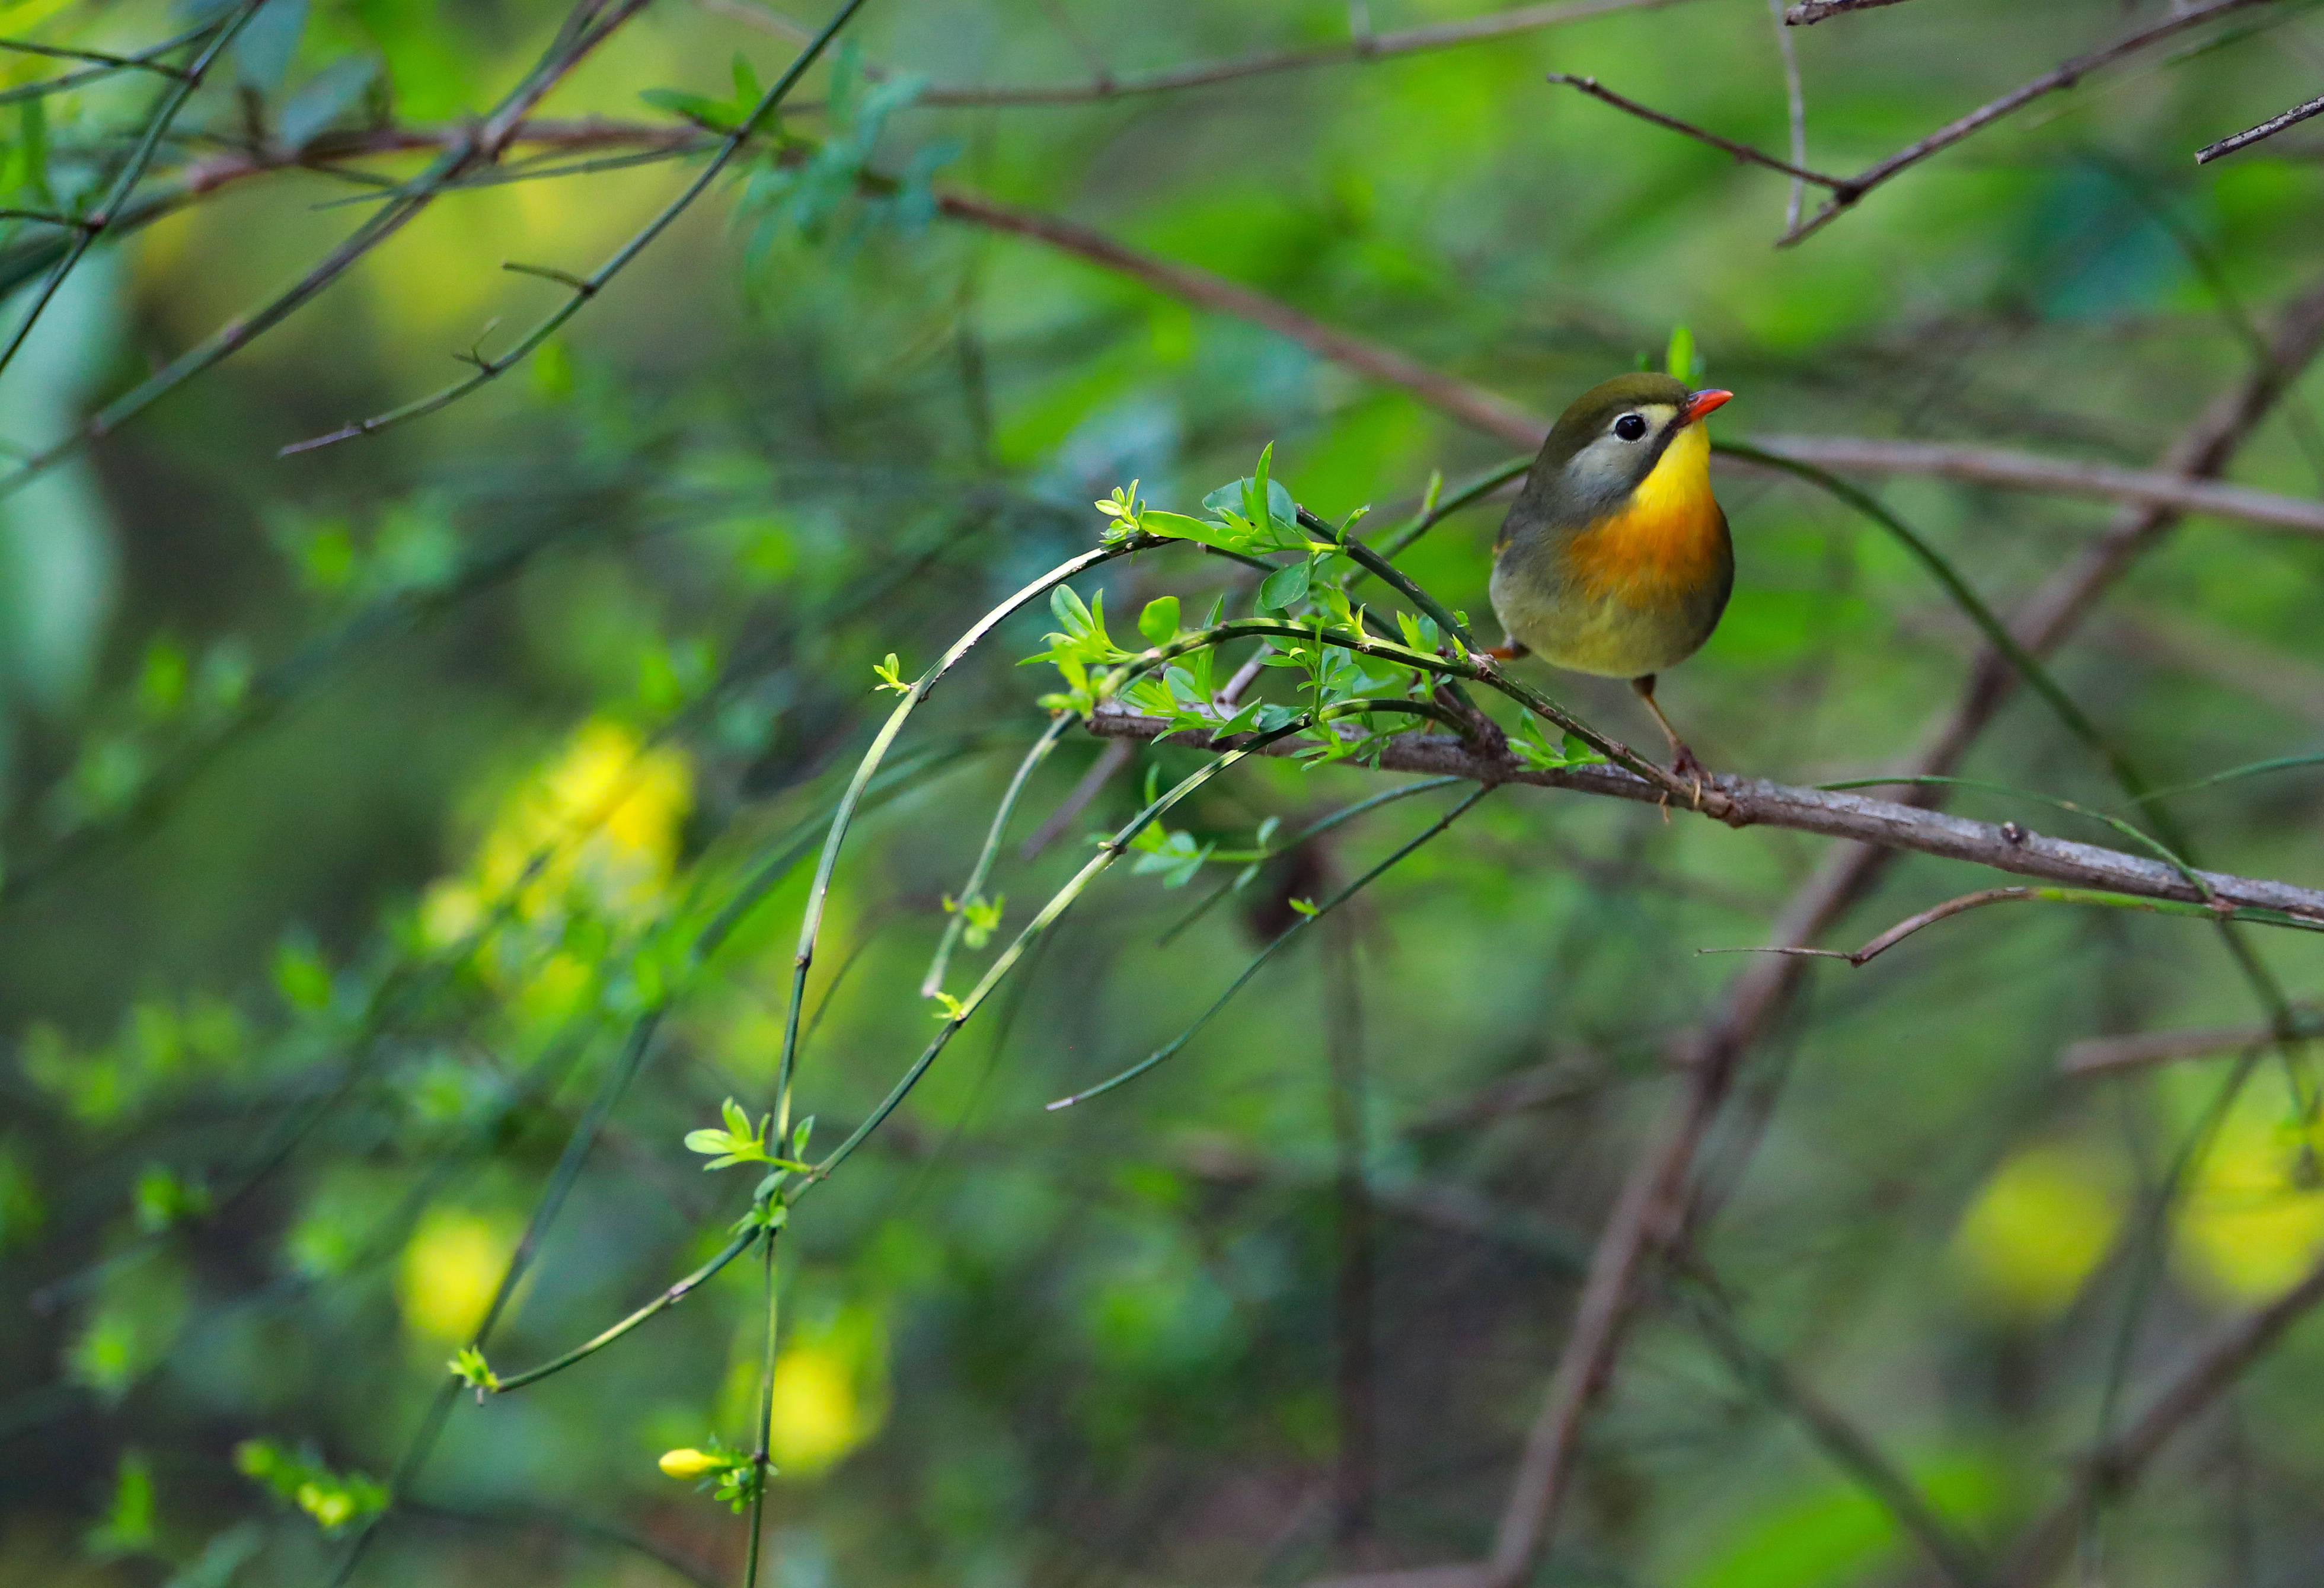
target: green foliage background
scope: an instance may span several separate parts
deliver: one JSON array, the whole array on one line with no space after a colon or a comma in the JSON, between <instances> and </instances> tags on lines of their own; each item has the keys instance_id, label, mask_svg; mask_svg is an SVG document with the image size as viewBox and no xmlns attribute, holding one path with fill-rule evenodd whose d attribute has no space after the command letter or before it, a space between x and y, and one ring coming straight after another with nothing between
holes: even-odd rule
<instances>
[{"instance_id":1,"label":"green foliage background","mask_svg":"<svg viewBox=\"0 0 2324 1588\"><path fill-rule=\"evenodd\" d=\"M1736 399L1720 432L1940 439L2146 466L2251 362L2255 326L2313 281L2324 238L2320 145L2300 132L2199 170L2190 152L2311 94L2324 23L2311 4L2255 5L2037 104L1862 201L1796 248L1772 248L1788 183L1546 84L1566 70L1772 152L1786 146L1777 33L1762 0L1688 0L1457 48L1061 106L946 106L935 89L1063 82L1342 40L1472 14L1452 0L872 0L784 125L788 167L754 152L531 358L446 414L280 459L283 446L395 406L489 355L567 295L503 260L584 273L684 180L670 161L536 175L444 197L289 322L0 503L0 1580L9 1583L325 1583L392 1484L400 1507L372 1539L360 1581L640 1583L742 1570L742 1524L655 1462L671 1447L748 1447L764 1313L754 1263L537 1389L457 1403L417 1473L397 1476L446 1369L594 1100L635 1064L484 1355L503 1375L584 1341L711 1255L749 1206L749 1170L705 1175L682 1143L724 1100L769 1107L811 847L884 714L882 658L908 679L989 605L1094 543L1111 489L1186 513L1272 443L1275 476L1334 519L1367 503L1386 522L1506 445L1241 320L934 211L947 187L1069 217L1217 273L1545 412L1644 358L1675 323ZM1390 806L1266 866L1197 924L1158 942L1273 821L1292 828L1388 785L1370 771L1250 763L1169 819L1183 860L1120 868L785 1231L781 1283L794 1455L769 1497L772 1580L825 1583L1294 1583L1344 1568L1472 1558L1566 1328L1579 1264L1669 1085L1667 1058L1759 941L1822 841L1582 798L1505 790L1280 956L1169 1065L1102 1100L1043 1112L1172 1038L1293 914L1406 841L1452 795ZM1706 1172L1728 1199L1701 1246L1741 1326L1923 1486L1969 1537L1997 1546L2062 1485L2067 1461L2193 1340L2303 1269L2324 1238L2309 1122L2272 1066L2230 1108L2189 1181L2149 1207L2231 1062L2061 1077L2080 1038L2260 1019L2244 978L2200 924L2036 908L1941 926L1862 971L1824 967L1747 1072ZM409 179L423 156L352 149L368 132L487 109L550 40L563 14L531 0L266 0L161 149L152 189L191 195L69 278L0 388L0 429L31 450L322 257L377 196L347 170ZM1680 1308L1651 1302L1587 1445L1583 1479L1540 1582L1760 1588L1935 1581L1890 1516ZM1722 473L1738 591L1707 650L1661 696L1711 766L1802 783L1865 775L1903 757L1958 689L1976 632L1898 546L1828 497L1766 475ZM1046 611L1014 618L931 699L841 863L810 989L799 1105L826 1145L853 1127L927 1039L918 994L997 798L1046 720ZM2146 556L2058 663L2069 691L2164 785L2294 753L2324 734L2324 546L2207 518ZM2312 1574L2324 1534L2323 1336L2297 1333L2106 1512L2087 1556L2107 1583L2289 1583ZM1794 32L1810 164L1853 171L2077 52L2163 14L2146 1L1921 0ZM730 125L797 48L749 0L660 0L598 51L541 113ZM1877 488L2006 611L2106 522L2107 507L1937 481ZM970 934L954 984L1086 858L1099 832L1206 758L1141 749L1036 859L1027 836L1100 752L1073 730L1033 775L983 903L1001 903L994 944ZM9 106L6 203L70 208L115 170L160 79ZM2324 874L2314 770L2186 799L2213 865L2306 882ZM2110 808L2119 794L2036 701L2013 705L1968 775ZM203 18L147 2L0 6L0 32L87 49L141 49ZM1150 598L1180 596L1191 622L1242 570L1173 548L1081 581L1120 639ZM2307 380L2243 450L2237 480L2297 495L2324 492L2324 437ZM1403 566L1480 619L1496 510L1457 514ZM1845 929L1842 946L1981 881L1912 859ZM1351 1165L1371 1202L1369 1382L1335 1377L1351 1334ZM1618 685L1525 675L1631 743L1653 726ZM2257 946L2295 996L2317 988L2316 946L2291 933ZM216 162L303 147L327 167L205 183ZM1966 791L1958 806L2110 842L2044 806ZM1367 1510L1350 1514L1346 1430L1377 1419ZM16 282L55 256L33 221L0 240Z\"/></svg>"}]
</instances>

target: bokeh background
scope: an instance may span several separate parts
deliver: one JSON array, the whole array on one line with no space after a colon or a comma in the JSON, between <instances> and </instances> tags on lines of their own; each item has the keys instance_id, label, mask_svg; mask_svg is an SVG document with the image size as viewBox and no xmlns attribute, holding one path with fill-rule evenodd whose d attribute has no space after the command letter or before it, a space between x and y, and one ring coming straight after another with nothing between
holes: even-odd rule
<instances>
[{"instance_id":1,"label":"bokeh background","mask_svg":"<svg viewBox=\"0 0 2324 1588\"><path fill-rule=\"evenodd\" d=\"M1608 374L1661 360L1674 325L1736 392L1720 433L1906 437L2144 466L2251 365L2260 333L2324 259L2324 143L2296 130L2200 169L2191 152L2311 95L2324 16L2299 0L2247 6L2097 72L1868 195L1794 248L1787 181L1544 80L1578 72L1730 137L1787 145L1782 31L1763 0L1698 0L1578 17L1461 46L1058 105L954 105L937 90L1096 81L1488 14L1484 0L872 0L785 114L790 165L749 154L537 354L447 411L352 442L279 457L278 449L427 392L565 296L504 261L586 274L698 169L700 157L613 164L520 145L525 179L445 195L280 327L0 503L0 1582L200 1587L331 1582L469 1341L584 1116L636 1058L487 1353L506 1372L561 1352L652 1297L724 1241L752 1171L703 1174L686 1131L765 1106L811 845L885 710L872 669L894 651L910 674L1026 579L1095 542L1111 488L1187 512L1271 444L1303 502L1405 512L1510 446L1244 319L1191 304L1036 240L933 213L933 191L969 191L1209 270L1547 414ZM1423 828L1447 795L1386 807L1261 868L1117 869L786 1233L768 1578L783 1587L1295 1582L1475 1556L1488 1539L1591 1240L1668 1092L1670 1055L1765 941L1823 843L1536 789L1503 791L1279 956L1169 1066L1062 1113L1040 1105L1136 1060L1184 1027L1309 900ZM1700 1235L1728 1316L1968 1537L1997 1549L2159 1371L2324 1248L2324 1190L2299 1065L2209 1058L2078 1077L2059 1064L2076 1040L2262 1018L2218 937L2200 923L2047 907L1990 910L1934 928L1863 970L1822 965L1750 1060L1706 1167L1722 1206ZM69 437L81 419L305 272L425 159L355 147L384 126L456 125L519 79L565 14L538 0L271 0L192 99L141 190L167 213L89 253L0 379L0 434L21 451ZM740 1579L744 1524L656 1458L672 1447L748 1444L765 1312L755 1263L539 1388L452 1409L355 1580L645 1585ZM1651 1298L1586 1445L1545 1583L1832 1588L1942 1581L1858 1473L1841 1469L1697 1313ZM1895 765L1961 683L1978 635L1876 525L1766 475L1721 473L1739 586L1720 632L1661 696L1710 764L1794 783ZM1049 681L1038 610L1005 624L917 717L837 873L809 991L800 1106L835 1139L919 1050L934 1023L919 982ZM2300 752L2324 735L2324 545L2248 524L2190 519L2117 588L2058 659L2060 679L2164 785ZM2080 1548L2081 1580L2121 1584L2311 1581L2324 1555L2324 1329L2295 1330L2104 1510ZM1795 30L1809 163L1849 171L2162 14L2154 0L1919 0ZM541 115L684 130L772 80L822 18L783 0L665 0L644 9L559 84ZM1005 898L1001 938L1194 751L1102 747L1076 732L1033 774L988 891ZM1927 479L1877 485L2005 611L2107 522L2105 505ZM85 203L145 120L158 78L0 105L12 207ZM2210 864L2299 882L2324 877L2319 772L2293 767L2175 803ZM1226 852L1383 789L1363 769L1248 765L1207 787L1172 823ZM2039 702L2017 702L1972 754L1968 775L2114 809L2121 795ZM0 34L89 50L143 49L204 19L137 0L0 6ZM2252 431L2236 480L2310 498L2324 491L2317 382L2304 381ZM1182 549L1112 565L1102 587L1117 632L1164 593L1197 612L1241 577ZM1448 604L1481 615L1497 508L1453 515L1404 559ZM1897 866L1832 940L1849 946L1981 875L1927 858ZM1619 686L1535 680L1633 742L1655 739ZM2052 807L1965 789L1959 808L2114 842ZM2320 985L2313 942L2255 939L2295 998ZM53 258L55 232L15 221L9 281Z\"/></svg>"}]
</instances>

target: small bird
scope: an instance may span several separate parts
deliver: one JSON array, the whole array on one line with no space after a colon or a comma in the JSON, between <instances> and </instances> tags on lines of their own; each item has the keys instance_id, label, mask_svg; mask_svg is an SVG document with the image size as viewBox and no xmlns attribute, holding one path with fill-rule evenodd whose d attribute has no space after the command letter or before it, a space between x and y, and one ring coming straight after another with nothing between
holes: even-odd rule
<instances>
[{"instance_id":1,"label":"small bird","mask_svg":"<svg viewBox=\"0 0 2324 1588\"><path fill-rule=\"evenodd\" d=\"M1723 389L1693 390L1668 375L1641 373L1618 376L1588 391L1564 411L1549 435L1497 538L1489 597L1510 643L1489 653L1505 659L1532 653L1570 671L1629 679L1668 738L1675 773L1701 780L1704 771L1654 700L1655 675L1697 651L1719 623L1733 586L1734 561L1726 518L1712 494L1703 418L1733 395Z\"/></svg>"}]
</instances>

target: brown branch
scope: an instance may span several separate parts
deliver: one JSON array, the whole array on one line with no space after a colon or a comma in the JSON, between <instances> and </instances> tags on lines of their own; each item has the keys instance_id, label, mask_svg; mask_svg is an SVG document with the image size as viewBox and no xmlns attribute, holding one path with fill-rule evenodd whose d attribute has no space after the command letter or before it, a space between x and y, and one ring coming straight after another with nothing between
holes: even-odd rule
<instances>
[{"instance_id":1,"label":"brown branch","mask_svg":"<svg viewBox=\"0 0 2324 1588\"><path fill-rule=\"evenodd\" d=\"M2128 33L2098 49L2071 60L1988 103L1848 179L1824 208L1778 239L1778 246L1791 245L1815 233L1868 192L1905 170L2051 93L2075 86L2084 76L2132 53L2227 13L2274 0L2209 0L2209 4L2190 6Z\"/></svg>"},{"instance_id":2,"label":"brown branch","mask_svg":"<svg viewBox=\"0 0 2324 1588\"><path fill-rule=\"evenodd\" d=\"M2288 110L2262 124L2209 145L2197 152L2194 157L2198 164L2207 163L2272 137L2277 134L2324 112L2324 97L2319 97Z\"/></svg>"},{"instance_id":3,"label":"brown branch","mask_svg":"<svg viewBox=\"0 0 2324 1588\"><path fill-rule=\"evenodd\" d=\"M1142 253L1075 221L1017 208L958 189L940 189L936 195L939 211L946 216L1044 243L1147 283L1167 295L1266 327L1350 369L1409 392L1432 406L1480 429L1530 447L1538 445L1548 425L1530 411L1466 381L1443 374L1399 353L1320 321L1258 291L1209 271Z\"/></svg>"},{"instance_id":4,"label":"brown branch","mask_svg":"<svg viewBox=\"0 0 2324 1588\"><path fill-rule=\"evenodd\" d=\"M2132 502L2228 519L2309 535L2324 536L2324 503L2171 474L1986 447L1836 437L1783 436L1754 439L1754 444L1774 453L1841 472L1925 475L2016 489Z\"/></svg>"},{"instance_id":5,"label":"brown branch","mask_svg":"<svg viewBox=\"0 0 2324 1588\"><path fill-rule=\"evenodd\" d=\"M1784 20L1787 25L1801 26L1809 25L1840 14L1898 4L1902 0L1803 0L1784 12Z\"/></svg>"},{"instance_id":6,"label":"brown branch","mask_svg":"<svg viewBox=\"0 0 2324 1588\"><path fill-rule=\"evenodd\" d=\"M1780 946L1697 950L1702 954L1757 953L1840 960L1858 968L1924 928L1969 911L2000 903L2042 901L2190 914L2224 920L2239 919L2239 912L2212 903L2198 904L2133 899L2122 895L2088 890L2013 886L1987 889L1952 898L1912 916L1879 934L1858 950L1847 951L1795 946ZM2014 823L2004 823L2004 836L2021 831Z\"/></svg>"},{"instance_id":7,"label":"brown branch","mask_svg":"<svg viewBox=\"0 0 2324 1588\"><path fill-rule=\"evenodd\" d=\"M2139 1419L2079 1464L2069 1494L2027 1529L2000 1579L2002 1588L2040 1588L2053 1578L2070 1556L2090 1506L2133 1486L2171 1436L2206 1409L2301 1316L2324 1299L2324 1265L2319 1265L2283 1296L2227 1325L2180 1371Z\"/></svg>"},{"instance_id":8,"label":"brown branch","mask_svg":"<svg viewBox=\"0 0 2324 1588\"><path fill-rule=\"evenodd\" d=\"M1689 1048L1690 1079L1632 1168L1597 1245L1569 1337L1526 1448L1497 1538L1489 1581L1492 1588L1513 1588L1545 1542L1569 1482L1576 1442L1588 1408L1612 1370L1637 1277L1648 1251L1681 1235L1706 1209L1691 1186L1694 1160L1749 1048L1779 1019L1803 975L1803 961L1770 956L1735 980ZM2272 337L2264 363L2196 420L2165 455L2163 468L2188 477L2214 477L2324 343L2324 287L2296 300ZM2022 646L2040 657L2054 650L2130 566L2178 522L2179 511L2164 505L2134 505L2037 592L2012 625ZM1810 946L1880 880L1894 851L1869 845L1835 850L1776 918L1774 937L1784 945ZM2021 681L2011 660L1989 648L1981 656L1959 704L1934 725L1914 767L1922 776L1950 773ZM1915 808L1935 804L1942 790L1923 786L1908 796Z\"/></svg>"},{"instance_id":9,"label":"brown branch","mask_svg":"<svg viewBox=\"0 0 2324 1588\"><path fill-rule=\"evenodd\" d=\"M2106 1073L2254 1048L2276 1039L2277 1031L2273 1024L2255 1027L2201 1028L2087 1039L2071 1044L2060 1054L2059 1067L2063 1074L2080 1076ZM2295 1029L2305 1035L2324 1034L2324 1019L2313 1005L2295 1005Z\"/></svg>"},{"instance_id":10,"label":"brown branch","mask_svg":"<svg viewBox=\"0 0 2324 1588\"><path fill-rule=\"evenodd\" d=\"M1754 164L1840 192L1850 190L1849 180L1821 172L1777 158L1648 106L1602 87L1595 78L1552 72L1545 79L1554 84L1566 84L1625 112L1720 150L1739 162Z\"/></svg>"},{"instance_id":11,"label":"brown branch","mask_svg":"<svg viewBox=\"0 0 2324 1588\"><path fill-rule=\"evenodd\" d=\"M1735 827L1772 826L1978 863L2014 874L2139 897L2277 912L2324 928L2324 891L2283 882L2199 871L2189 873L2153 858L2048 836L2009 824L1989 824L1922 807L1874 799L1854 791L1818 789L1721 773L1706 780L1699 813ZM1481 756L1454 735L1416 733L1389 738L1377 759L1380 770L1458 776L1486 783L1521 783L1658 805L1670 799L1664 786L1609 763L1545 771ZM1148 740L1173 734L1168 720L1110 707L1094 714L1089 726L1101 736ZM1181 733L1172 741L1222 751L1247 745L1249 735L1210 741ZM1262 747L1261 754L1296 757L1314 745L1286 738Z\"/></svg>"}]
</instances>

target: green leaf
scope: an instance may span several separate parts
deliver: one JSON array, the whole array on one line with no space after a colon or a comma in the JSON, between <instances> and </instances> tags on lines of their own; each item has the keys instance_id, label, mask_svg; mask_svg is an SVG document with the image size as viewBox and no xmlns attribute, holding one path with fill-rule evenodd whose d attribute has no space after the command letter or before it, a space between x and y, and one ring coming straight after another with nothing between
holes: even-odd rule
<instances>
[{"instance_id":1,"label":"green leaf","mask_svg":"<svg viewBox=\"0 0 2324 1588\"><path fill-rule=\"evenodd\" d=\"M1142 611L1138 624L1140 634L1152 645L1160 646L1169 643L1178 634L1181 611L1179 599L1174 596L1164 596L1148 603Z\"/></svg>"},{"instance_id":2,"label":"green leaf","mask_svg":"<svg viewBox=\"0 0 2324 1588\"><path fill-rule=\"evenodd\" d=\"M1260 607L1275 611L1286 611L1307 596L1312 581L1314 568L1313 562L1305 560L1277 569L1261 583L1257 598Z\"/></svg>"},{"instance_id":3,"label":"green leaf","mask_svg":"<svg viewBox=\"0 0 2324 1588\"><path fill-rule=\"evenodd\" d=\"M1690 384L1701 377L1703 370L1691 329L1683 324L1674 326L1667 350L1665 369L1672 377Z\"/></svg>"}]
</instances>

